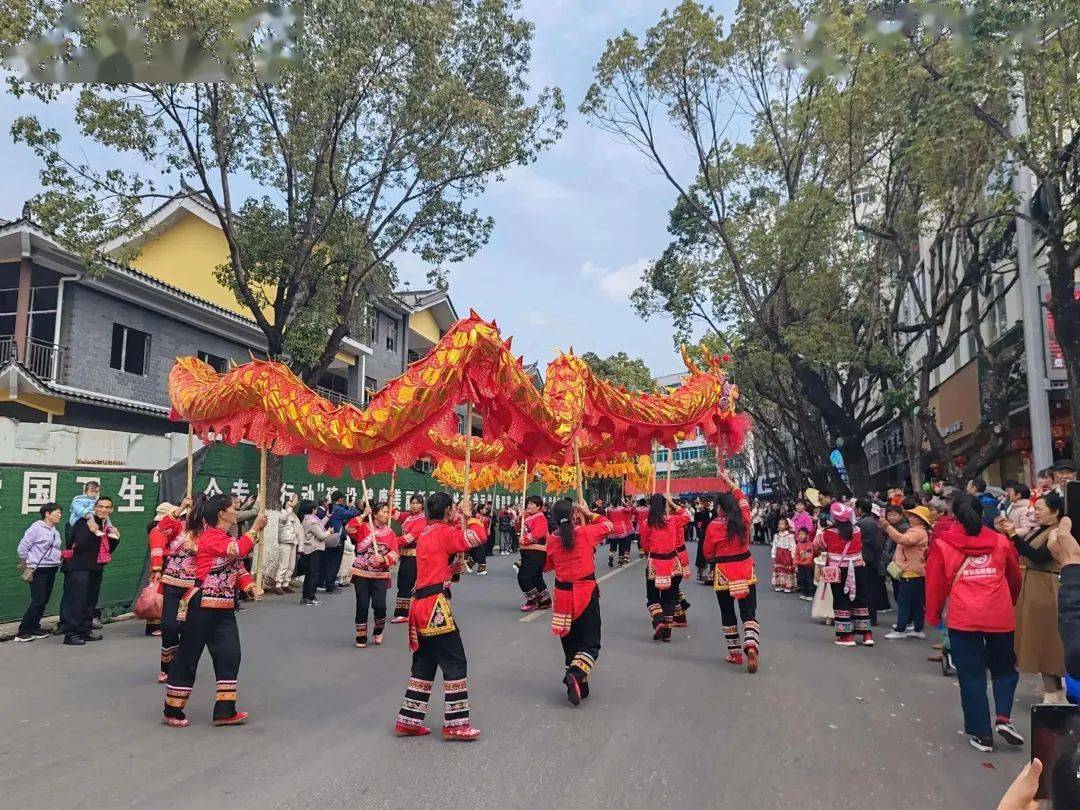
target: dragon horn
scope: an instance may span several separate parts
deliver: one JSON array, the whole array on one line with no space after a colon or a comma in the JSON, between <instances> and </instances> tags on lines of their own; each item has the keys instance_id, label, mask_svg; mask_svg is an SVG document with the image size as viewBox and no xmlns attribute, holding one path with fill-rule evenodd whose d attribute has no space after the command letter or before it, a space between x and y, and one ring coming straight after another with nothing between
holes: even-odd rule
<instances>
[{"instance_id":1,"label":"dragon horn","mask_svg":"<svg viewBox=\"0 0 1080 810\"><path fill-rule=\"evenodd\" d=\"M680 345L680 352L682 359L688 370L691 374L701 374L700 370L693 361L689 355L688 350L685 344Z\"/></svg>"}]
</instances>

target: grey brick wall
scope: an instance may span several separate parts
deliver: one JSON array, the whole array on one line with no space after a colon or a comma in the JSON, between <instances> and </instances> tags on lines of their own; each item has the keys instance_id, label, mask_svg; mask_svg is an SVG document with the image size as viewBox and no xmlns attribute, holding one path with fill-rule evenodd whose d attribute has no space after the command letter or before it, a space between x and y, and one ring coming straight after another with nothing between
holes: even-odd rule
<instances>
[{"instance_id":1,"label":"grey brick wall","mask_svg":"<svg viewBox=\"0 0 1080 810\"><path fill-rule=\"evenodd\" d=\"M247 347L206 332L188 324L95 291L81 284L70 284L66 287L61 324L61 343L68 351L62 383L87 390L163 406L169 406L167 389L168 375L175 358L203 351L241 363L250 360ZM151 334L150 352L145 377L109 368L114 322Z\"/></svg>"}]
</instances>

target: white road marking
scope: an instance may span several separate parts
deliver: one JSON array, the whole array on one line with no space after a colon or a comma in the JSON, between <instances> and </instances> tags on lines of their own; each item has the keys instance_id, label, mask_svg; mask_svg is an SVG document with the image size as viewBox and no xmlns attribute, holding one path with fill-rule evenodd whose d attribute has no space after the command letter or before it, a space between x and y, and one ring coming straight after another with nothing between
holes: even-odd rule
<instances>
[{"instance_id":1,"label":"white road marking","mask_svg":"<svg viewBox=\"0 0 1080 810\"><path fill-rule=\"evenodd\" d=\"M625 565L615 569L597 578L597 583L603 582L610 578L627 570L645 559L640 557ZM534 611L520 618L518 622L528 622L545 615L550 616L550 611Z\"/></svg>"}]
</instances>

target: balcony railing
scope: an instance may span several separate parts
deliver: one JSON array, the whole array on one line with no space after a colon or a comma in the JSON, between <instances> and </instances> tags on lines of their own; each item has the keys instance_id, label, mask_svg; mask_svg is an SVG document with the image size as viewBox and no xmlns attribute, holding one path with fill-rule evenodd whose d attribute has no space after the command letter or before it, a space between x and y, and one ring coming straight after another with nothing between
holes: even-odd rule
<instances>
[{"instance_id":1,"label":"balcony railing","mask_svg":"<svg viewBox=\"0 0 1080 810\"><path fill-rule=\"evenodd\" d=\"M26 369L40 379L58 381L64 376L67 352L65 347L28 337L22 362ZM0 363L6 363L18 357L18 346L13 335L0 336Z\"/></svg>"},{"instance_id":2,"label":"balcony railing","mask_svg":"<svg viewBox=\"0 0 1080 810\"><path fill-rule=\"evenodd\" d=\"M322 386L316 386L314 389L317 394L338 406L340 406L347 403L362 409L365 407L360 400Z\"/></svg>"}]
</instances>

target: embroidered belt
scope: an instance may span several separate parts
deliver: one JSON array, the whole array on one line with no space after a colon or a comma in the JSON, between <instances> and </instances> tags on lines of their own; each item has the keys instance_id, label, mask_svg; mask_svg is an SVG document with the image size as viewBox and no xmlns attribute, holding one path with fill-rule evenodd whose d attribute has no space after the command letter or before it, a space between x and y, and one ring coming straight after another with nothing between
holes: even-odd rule
<instances>
[{"instance_id":1,"label":"embroidered belt","mask_svg":"<svg viewBox=\"0 0 1080 810\"><path fill-rule=\"evenodd\" d=\"M712 561L715 563L730 563L742 561L750 558L752 553L748 550L741 553L730 555L722 555L717 557Z\"/></svg>"},{"instance_id":2,"label":"embroidered belt","mask_svg":"<svg viewBox=\"0 0 1080 810\"><path fill-rule=\"evenodd\" d=\"M534 551L544 553L546 556L546 541L542 542L535 542L520 547L520 551L525 552Z\"/></svg>"},{"instance_id":3,"label":"embroidered belt","mask_svg":"<svg viewBox=\"0 0 1080 810\"><path fill-rule=\"evenodd\" d=\"M416 557L417 553L415 547L411 546L400 548L399 553L399 557Z\"/></svg>"},{"instance_id":4,"label":"embroidered belt","mask_svg":"<svg viewBox=\"0 0 1080 810\"><path fill-rule=\"evenodd\" d=\"M572 590L574 582L579 582L596 581L595 573L592 573L573 581L562 581L556 580L554 585L555 589L567 591Z\"/></svg>"},{"instance_id":5,"label":"embroidered belt","mask_svg":"<svg viewBox=\"0 0 1080 810\"><path fill-rule=\"evenodd\" d=\"M662 553L654 552L649 553L650 559L657 560L663 560L674 559L677 555L677 551L673 551L669 552L664 552Z\"/></svg>"},{"instance_id":6,"label":"embroidered belt","mask_svg":"<svg viewBox=\"0 0 1080 810\"><path fill-rule=\"evenodd\" d=\"M419 600L443 593L445 588L444 584L437 584L426 586L415 590L414 595L414 600Z\"/></svg>"}]
</instances>

